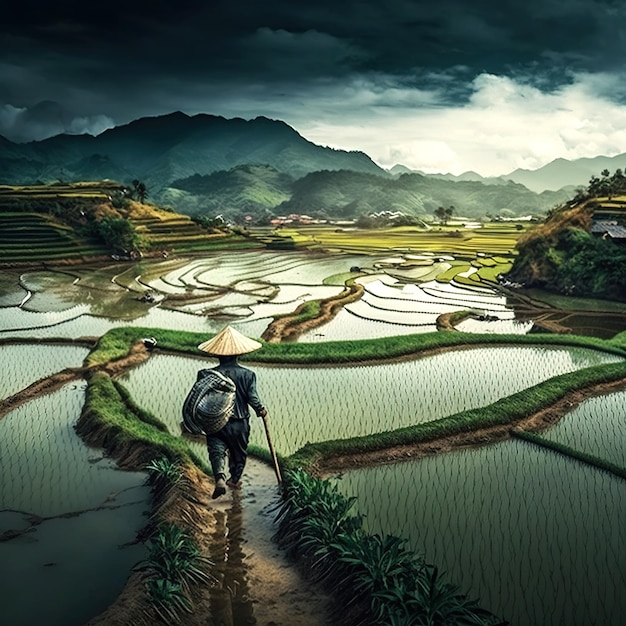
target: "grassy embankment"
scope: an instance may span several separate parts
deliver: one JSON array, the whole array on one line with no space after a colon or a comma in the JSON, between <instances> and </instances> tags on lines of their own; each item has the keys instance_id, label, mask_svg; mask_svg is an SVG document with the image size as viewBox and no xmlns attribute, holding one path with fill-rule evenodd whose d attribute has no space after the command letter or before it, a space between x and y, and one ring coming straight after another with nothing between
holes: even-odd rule
<instances>
[{"instance_id":1,"label":"grassy embankment","mask_svg":"<svg viewBox=\"0 0 626 626\"><path fill-rule=\"evenodd\" d=\"M535 433L517 429L511 429L511 435L516 438L521 439L572 458L602 470L612 473L621 478L626 479L626 466L621 467L602 458L585 452L561 443L547 439Z\"/></svg>"},{"instance_id":2,"label":"grassy embankment","mask_svg":"<svg viewBox=\"0 0 626 626\"><path fill-rule=\"evenodd\" d=\"M376 451L396 446L410 445L451 435L494 426L514 425L521 420L553 404L568 394L577 390L626 378L626 361L615 364L596 366L555 377L523 391L502 399L487 407L466 411L434 421L383 433L347 439L309 444L284 461L288 466L311 466L325 462L336 456ZM293 364L347 364L415 356L442 349L459 349L475 346L522 345L547 345L580 347L599 350L626 357L626 333L622 333L610 341L573 335L505 335L438 332L387 338L346 342L330 342L322 344L288 343L274 344L265 342L262 349L242 359L260 363ZM206 339L206 335L188 332L127 327L111 330L100 339L97 349L90 354L87 360L87 365L97 365L124 356L134 342L145 336L155 336L160 350L200 356L196 346Z\"/></svg>"},{"instance_id":3,"label":"grassy embankment","mask_svg":"<svg viewBox=\"0 0 626 626\"><path fill-rule=\"evenodd\" d=\"M184 439L171 435L164 424L150 413L137 406L122 385L102 373L95 373L89 380L83 412L77 426L77 432L89 443L103 448L123 466L142 467L154 459L166 458L173 462L192 463L207 473L208 465L191 450Z\"/></svg>"}]
</instances>

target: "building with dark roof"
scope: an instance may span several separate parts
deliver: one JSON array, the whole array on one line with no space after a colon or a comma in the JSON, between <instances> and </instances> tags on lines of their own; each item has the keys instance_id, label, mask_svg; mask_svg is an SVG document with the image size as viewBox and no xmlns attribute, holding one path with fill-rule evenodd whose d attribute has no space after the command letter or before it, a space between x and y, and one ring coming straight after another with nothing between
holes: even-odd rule
<instances>
[{"instance_id":1,"label":"building with dark roof","mask_svg":"<svg viewBox=\"0 0 626 626\"><path fill-rule=\"evenodd\" d=\"M626 244L626 226L623 226L614 221L596 221L592 223L590 231L592 235L612 240L617 243Z\"/></svg>"}]
</instances>

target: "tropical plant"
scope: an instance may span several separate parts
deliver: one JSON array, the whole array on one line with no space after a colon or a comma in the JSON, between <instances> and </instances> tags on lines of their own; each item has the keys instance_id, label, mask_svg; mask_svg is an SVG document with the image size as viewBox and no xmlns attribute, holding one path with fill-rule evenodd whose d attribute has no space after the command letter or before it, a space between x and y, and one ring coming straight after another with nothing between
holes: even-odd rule
<instances>
[{"instance_id":1,"label":"tropical plant","mask_svg":"<svg viewBox=\"0 0 626 626\"><path fill-rule=\"evenodd\" d=\"M137 179L132 181L133 188L132 193L141 203L144 203L148 195L147 187L146 187L145 183Z\"/></svg>"},{"instance_id":2,"label":"tropical plant","mask_svg":"<svg viewBox=\"0 0 626 626\"><path fill-rule=\"evenodd\" d=\"M423 558L407 548L405 540L396 537L365 533L362 527L363 516L349 514L355 499L343 496L331 479L316 479L300 469L286 472L282 503L278 505L276 541L290 553L304 563L310 575L332 589L338 605L342 610L342 623L394 624L439 626L490 625L498 623L497 618L460 593L457 587L442 580L437 569L425 563Z\"/></svg>"},{"instance_id":3,"label":"tropical plant","mask_svg":"<svg viewBox=\"0 0 626 626\"><path fill-rule=\"evenodd\" d=\"M149 578L145 584L148 594L152 601L152 605L154 609L165 624L178 623L181 621L180 614L184 612L190 613L192 609L191 604L181 585L166 579L158 578Z\"/></svg>"},{"instance_id":4,"label":"tropical plant","mask_svg":"<svg viewBox=\"0 0 626 626\"><path fill-rule=\"evenodd\" d=\"M139 238L132 224L129 220L123 218L109 217L103 217L96 225L97 232L109 248L116 251L127 253L136 249L139 242Z\"/></svg>"},{"instance_id":5,"label":"tropical plant","mask_svg":"<svg viewBox=\"0 0 626 626\"><path fill-rule=\"evenodd\" d=\"M149 556L136 567L137 571L147 571L146 589L155 609L161 618L167 623L180 621L179 613L191 610L190 592L192 584L211 584L216 580L209 572L214 563L203 555L194 541L182 528L170 523L162 523L149 540Z\"/></svg>"},{"instance_id":6,"label":"tropical plant","mask_svg":"<svg viewBox=\"0 0 626 626\"><path fill-rule=\"evenodd\" d=\"M173 461L166 457L158 459L153 459L146 467L148 474L147 482L151 486L153 494L156 499L162 498L172 487L180 482L183 478L183 473L182 468L179 462Z\"/></svg>"},{"instance_id":7,"label":"tropical plant","mask_svg":"<svg viewBox=\"0 0 626 626\"><path fill-rule=\"evenodd\" d=\"M434 215L437 217L441 224L445 225L450 219L452 215L455 211L455 207L451 205L451 206L447 208L440 206L434 211Z\"/></svg>"}]
</instances>

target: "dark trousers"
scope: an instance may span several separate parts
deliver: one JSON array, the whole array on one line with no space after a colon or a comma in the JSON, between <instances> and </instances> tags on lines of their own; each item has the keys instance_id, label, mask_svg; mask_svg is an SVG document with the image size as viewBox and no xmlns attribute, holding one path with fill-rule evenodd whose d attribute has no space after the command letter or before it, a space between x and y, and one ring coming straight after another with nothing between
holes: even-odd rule
<instances>
[{"instance_id":1,"label":"dark trousers","mask_svg":"<svg viewBox=\"0 0 626 626\"><path fill-rule=\"evenodd\" d=\"M250 431L249 419L231 419L224 427L215 433L207 436L207 444L209 459L211 463L214 479L226 478L226 454L229 458L228 464L231 478L233 482L238 482L242 475L247 457L247 449Z\"/></svg>"}]
</instances>

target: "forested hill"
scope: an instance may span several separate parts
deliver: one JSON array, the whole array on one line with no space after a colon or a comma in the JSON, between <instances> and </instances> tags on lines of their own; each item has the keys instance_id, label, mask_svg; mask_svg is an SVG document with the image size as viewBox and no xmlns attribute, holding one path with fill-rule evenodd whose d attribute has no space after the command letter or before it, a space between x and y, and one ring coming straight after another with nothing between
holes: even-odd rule
<instances>
[{"instance_id":1,"label":"forested hill","mask_svg":"<svg viewBox=\"0 0 626 626\"><path fill-rule=\"evenodd\" d=\"M601 298L626 302L626 239L619 236L626 224L626 179L619 169L613 177L604 172L602 180L594 176L590 182L589 188L576 199L551 212L546 222L522 236L517 243L518 255L507 277L511 281L521 283L528 287L540 287L563 294ZM595 231L603 224L611 224L611 235L591 232L595 223Z\"/></svg>"},{"instance_id":2,"label":"forested hill","mask_svg":"<svg viewBox=\"0 0 626 626\"><path fill-rule=\"evenodd\" d=\"M109 179L128 184L135 179L143 180L155 201L160 201L160 193L174 180L226 170L242 164L265 164L296 179L313 171L342 169L388 175L364 153L332 149L308 141L284 122L261 117L252 120L232 119L203 114L191 116L179 112L157 117L143 118L106 131L95 137L88 135L59 135L43 141L17 144L4 139L0 140L0 184L26 184L81 181L87 179Z\"/></svg>"},{"instance_id":3,"label":"forested hill","mask_svg":"<svg viewBox=\"0 0 626 626\"><path fill-rule=\"evenodd\" d=\"M432 213L440 206L455 207L455 214L478 219L487 215L515 216L544 213L568 197L565 191L537 194L516 183L490 185L474 181L452 181L416 174L404 174L396 179L390 179L351 172L340 171L336 172L317 172L310 174L295 182L292 197L279 208L286 213L298 213L323 209L332 214L353 217L360 214L384 210L399 211L418 216Z\"/></svg>"},{"instance_id":4,"label":"forested hill","mask_svg":"<svg viewBox=\"0 0 626 626\"><path fill-rule=\"evenodd\" d=\"M516 183L495 184L467 181L453 181L416 174L405 174L397 178L392 178L351 171L318 171L296 180L269 166L242 165L225 172L218 172L205 176L198 175L175 181L162 193L161 202L189 215L221 214L238 222L248 213L261 222L277 215L303 214L318 218L356 218L362 215L383 211L399 211L408 215L419 216L431 215L441 206L453 206L455 215L476 219L492 216L512 217L533 214L543 215L569 197L567 190L537 194Z\"/></svg>"}]
</instances>

